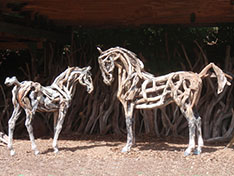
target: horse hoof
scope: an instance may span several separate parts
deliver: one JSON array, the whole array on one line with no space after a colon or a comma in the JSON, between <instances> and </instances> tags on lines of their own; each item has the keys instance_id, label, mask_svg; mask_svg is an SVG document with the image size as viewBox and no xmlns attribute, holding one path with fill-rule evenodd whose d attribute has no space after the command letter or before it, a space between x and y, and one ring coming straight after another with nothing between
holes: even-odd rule
<instances>
[{"instance_id":1,"label":"horse hoof","mask_svg":"<svg viewBox=\"0 0 234 176\"><path fill-rule=\"evenodd\" d=\"M185 151L184 154L184 156L189 156L190 154L190 152Z\"/></svg>"},{"instance_id":2,"label":"horse hoof","mask_svg":"<svg viewBox=\"0 0 234 176\"><path fill-rule=\"evenodd\" d=\"M121 152L124 153L126 153L130 151L131 147L127 146L123 147Z\"/></svg>"},{"instance_id":3,"label":"horse hoof","mask_svg":"<svg viewBox=\"0 0 234 176\"><path fill-rule=\"evenodd\" d=\"M54 150L55 155L56 154L60 151L56 148Z\"/></svg>"},{"instance_id":4,"label":"horse hoof","mask_svg":"<svg viewBox=\"0 0 234 176\"><path fill-rule=\"evenodd\" d=\"M11 150L10 153L11 156L14 156L15 155L15 151L13 150Z\"/></svg>"},{"instance_id":5,"label":"horse hoof","mask_svg":"<svg viewBox=\"0 0 234 176\"><path fill-rule=\"evenodd\" d=\"M201 151L196 149L194 152L195 155L200 155L201 153Z\"/></svg>"},{"instance_id":6,"label":"horse hoof","mask_svg":"<svg viewBox=\"0 0 234 176\"><path fill-rule=\"evenodd\" d=\"M129 151L123 148L121 151L123 153L127 153Z\"/></svg>"},{"instance_id":7,"label":"horse hoof","mask_svg":"<svg viewBox=\"0 0 234 176\"><path fill-rule=\"evenodd\" d=\"M35 152L35 155L41 154L40 153L37 149Z\"/></svg>"}]
</instances>

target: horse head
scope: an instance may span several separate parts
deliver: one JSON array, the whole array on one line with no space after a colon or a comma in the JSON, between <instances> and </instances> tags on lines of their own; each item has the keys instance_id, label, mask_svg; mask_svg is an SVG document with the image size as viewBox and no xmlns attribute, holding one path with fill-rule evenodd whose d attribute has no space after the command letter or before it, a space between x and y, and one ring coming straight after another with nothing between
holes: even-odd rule
<instances>
[{"instance_id":1,"label":"horse head","mask_svg":"<svg viewBox=\"0 0 234 176\"><path fill-rule=\"evenodd\" d=\"M108 85L109 85L113 82L114 78L113 77L113 73L115 66L114 62L116 57L118 56L116 52L109 51L108 53L108 50L104 52L99 48L96 48L99 50L100 54L100 56L98 58L99 65L103 78L104 83Z\"/></svg>"}]
</instances>

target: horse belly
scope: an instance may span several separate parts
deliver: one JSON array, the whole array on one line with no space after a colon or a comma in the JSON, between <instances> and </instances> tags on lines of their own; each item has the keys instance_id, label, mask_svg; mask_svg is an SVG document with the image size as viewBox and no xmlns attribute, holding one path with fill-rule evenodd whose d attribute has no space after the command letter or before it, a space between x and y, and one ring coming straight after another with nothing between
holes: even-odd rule
<instances>
[{"instance_id":1,"label":"horse belly","mask_svg":"<svg viewBox=\"0 0 234 176\"><path fill-rule=\"evenodd\" d=\"M29 91L25 91L24 89L19 89L18 92L17 96L17 100L21 107L25 109L32 109L30 100L27 95Z\"/></svg>"},{"instance_id":2,"label":"horse belly","mask_svg":"<svg viewBox=\"0 0 234 176\"><path fill-rule=\"evenodd\" d=\"M37 109L38 112L54 112L58 111L59 107L55 105L47 105L49 104L46 105L42 104L44 105L39 105Z\"/></svg>"},{"instance_id":3,"label":"horse belly","mask_svg":"<svg viewBox=\"0 0 234 176\"><path fill-rule=\"evenodd\" d=\"M53 100L47 97L42 97L39 102L38 106L37 110L38 108L38 111L43 112L54 112L58 110L59 108L59 100L55 99L53 99Z\"/></svg>"},{"instance_id":4,"label":"horse belly","mask_svg":"<svg viewBox=\"0 0 234 176\"><path fill-rule=\"evenodd\" d=\"M140 103L140 101L138 100L135 106L136 109L147 109L160 108L164 107L173 102L173 101L172 97L166 97L166 98L162 96L156 96L158 97L147 98L147 100L144 100L146 101Z\"/></svg>"}]
</instances>

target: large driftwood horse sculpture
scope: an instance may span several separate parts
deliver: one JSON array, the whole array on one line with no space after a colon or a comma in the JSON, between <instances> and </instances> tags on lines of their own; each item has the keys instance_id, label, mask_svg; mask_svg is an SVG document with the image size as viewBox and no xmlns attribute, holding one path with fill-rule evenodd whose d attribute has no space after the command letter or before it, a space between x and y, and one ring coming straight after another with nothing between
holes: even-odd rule
<instances>
[{"instance_id":1,"label":"large driftwood horse sculpture","mask_svg":"<svg viewBox=\"0 0 234 176\"><path fill-rule=\"evenodd\" d=\"M7 77L4 83L9 86L15 85L12 91L12 101L14 106L14 110L12 115L8 122L9 128L9 137L8 146L11 156L15 154L12 144L13 137L13 133L15 126L15 124L23 108L27 116L26 117L25 125L26 127L32 144L32 148L37 156L39 152L35 143L33 132L32 122L35 112L54 112L54 129L53 148L55 153L59 152L58 151L57 140L62 128L62 125L73 96L75 92L76 86L78 82L82 85L87 87L87 92L91 93L93 89L93 85L90 71L91 67L86 67L82 68L76 67L69 67L58 76L50 86L44 87L39 82L26 81L20 82L14 77L11 78Z\"/></svg>"},{"instance_id":2,"label":"large driftwood horse sculpture","mask_svg":"<svg viewBox=\"0 0 234 176\"><path fill-rule=\"evenodd\" d=\"M227 80L226 76L221 69L212 63L206 66L199 74L185 71L174 72L163 76L155 77L151 74L145 71L144 70L144 64L137 57L134 53L126 49L117 47L102 51L98 48L100 55L98 59L104 82L109 86L113 80L113 71L116 66L118 70L118 87L117 96L123 106L125 113L127 133L127 144L122 150L122 152L126 152L130 150L133 144L135 144L135 136L133 131L133 127L134 120L132 116L134 108L139 109L143 109L160 108L174 102L178 105L181 111L188 121L189 131L189 145L185 152L185 155L189 155L195 148L195 130L197 126L198 148L193 152L200 155L203 142L201 126L201 118L198 114L194 112L200 96L202 87L202 78L211 75L208 71L213 69L214 73L213 75L217 77L218 85L218 93L222 92L226 84L231 85Z\"/></svg>"}]
</instances>

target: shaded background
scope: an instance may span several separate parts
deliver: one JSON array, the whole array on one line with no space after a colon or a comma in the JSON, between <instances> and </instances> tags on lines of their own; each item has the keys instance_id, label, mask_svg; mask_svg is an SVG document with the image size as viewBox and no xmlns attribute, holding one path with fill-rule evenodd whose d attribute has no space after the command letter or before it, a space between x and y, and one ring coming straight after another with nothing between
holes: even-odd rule
<instances>
[{"instance_id":1,"label":"shaded background","mask_svg":"<svg viewBox=\"0 0 234 176\"><path fill-rule=\"evenodd\" d=\"M111 47L120 46L135 52L145 65L146 70L156 75L160 75L181 70L200 72L209 62L213 62L226 72L233 76L234 72L234 56L233 43L234 27L230 24L223 25L195 27L191 26L171 25L146 25L137 27L99 28L94 28L82 27L72 30L71 37L71 41L64 44L48 41L43 42L41 47L31 45L27 48L18 50L7 49L1 50L0 56L0 89L0 131L7 133L7 124L13 110L11 100L11 88L6 87L3 83L7 76L16 76L19 81L27 80L31 80L39 82L45 86L50 85L55 77L69 66L76 66L83 67L89 65L92 67L92 76L95 89L91 95L87 94L84 87L79 85L66 117L62 133L66 134L70 133L81 134L112 134L121 135L126 134L124 113L122 106L116 98L117 82L115 81L112 86L108 86L103 83L102 78L97 61L99 54L96 48L98 46L105 50ZM202 118L203 135L205 139L216 140L229 140L232 135L234 124L233 103L234 99L233 95L233 84L225 88L223 93L217 95L216 91L217 85L216 79L206 78L203 83L202 95L198 105L198 110ZM188 136L188 131L187 122L174 103L164 108L149 110L136 110L134 114L136 121L136 134L146 134L158 137L169 136ZM36 113L34 121L34 131L36 137L49 136L53 135L53 113ZM26 127L24 127L25 113L22 113L17 123L15 131L15 137L27 137Z\"/></svg>"}]
</instances>

